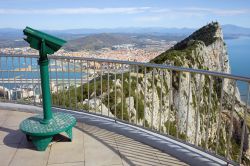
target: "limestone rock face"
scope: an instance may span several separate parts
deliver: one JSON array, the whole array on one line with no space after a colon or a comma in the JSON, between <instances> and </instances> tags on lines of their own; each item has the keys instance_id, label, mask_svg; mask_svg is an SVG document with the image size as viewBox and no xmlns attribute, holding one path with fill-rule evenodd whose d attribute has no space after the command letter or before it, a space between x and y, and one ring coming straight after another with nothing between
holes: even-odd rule
<instances>
[{"instance_id":1,"label":"limestone rock face","mask_svg":"<svg viewBox=\"0 0 250 166\"><path fill-rule=\"evenodd\" d=\"M92 111L98 114L100 114L111 117L113 117L115 116L111 113L110 112L108 108L107 108L105 104L104 105L100 99L91 98L93 99L88 100L90 101L87 100L83 102L84 105L89 103L89 107L91 107L88 109L94 110Z\"/></svg>"},{"instance_id":2,"label":"limestone rock face","mask_svg":"<svg viewBox=\"0 0 250 166\"><path fill-rule=\"evenodd\" d=\"M236 122L233 126L231 146L239 147L241 136L238 134L234 135L237 129L237 124L242 129L242 119L244 112L244 106L240 98L240 94L237 87L234 95L234 81L232 80L215 77L210 77L203 75L196 74L194 75L183 72L181 78L181 85L176 84L172 94L173 106L177 112L175 120L178 124L180 133L184 133L188 141L194 144L196 140L198 145L204 145L206 140L208 140L208 146L213 149L212 144L216 142L218 136L220 141L219 152L222 156L226 154L227 141L230 131L229 127L231 118ZM161 63L190 68L214 71L231 74L226 45L224 42L221 27L216 21L203 27L195 32L187 38L177 44L151 61L153 63ZM247 158L250 154L248 148L248 138L246 138L244 144L245 154ZM236 106L231 115L233 99L235 100ZM178 82L179 76L175 74L172 79ZM223 97L222 103L220 102L222 93L221 89L223 89ZM211 103L209 100L209 92L211 92ZM189 84L188 80L191 78L191 84L189 89ZM233 153L232 154L231 159L236 159ZM165 78L167 82L170 79ZM211 80L211 89L209 86ZM216 130L219 126L219 132ZM187 96L191 93L190 97Z\"/></svg>"},{"instance_id":3,"label":"limestone rock face","mask_svg":"<svg viewBox=\"0 0 250 166\"><path fill-rule=\"evenodd\" d=\"M238 88L234 91L234 81L217 77L212 77L202 74L198 74L186 72L178 72L173 70L153 69L148 69L145 75L144 68L139 70L139 74L125 72L122 79L121 74L115 77L110 73L110 94L103 90L102 101L97 95L96 108L100 113L100 105L104 108L103 113L114 116L116 111L116 117L125 120L141 125L145 124L145 126L171 135L205 148L206 144L208 149L215 151L217 139L219 143L217 149L219 154L225 156L227 152L228 141L230 149L229 155L231 159L236 160L238 156L239 152L244 111L244 106L241 100ZM224 42L222 31L220 26L216 21L201 28L182 41L177 44L151 61L151 63L168 64L182 67L227 73L231 73L226 45ZM244 157L248 159L250 151L248 147L248 130L246 130L244 146ZM93 97L90 101L91 109L95 108ZM232 113L233 101L235 101L235 107ZM107 104L107 98L109 98L109 104ZM229 135L233 138L229 140ZM233 124L232 129L229 127Z\"/></svg>"}]
</instances>

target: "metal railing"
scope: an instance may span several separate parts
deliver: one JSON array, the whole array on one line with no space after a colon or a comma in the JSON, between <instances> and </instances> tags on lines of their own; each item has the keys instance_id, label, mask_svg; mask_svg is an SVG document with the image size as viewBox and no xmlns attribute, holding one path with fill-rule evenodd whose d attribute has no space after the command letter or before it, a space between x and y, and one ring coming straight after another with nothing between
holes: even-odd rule
<instances>
[{"instance_id":1,"label":"metal railing","mask_svg":"<svg viewBox=\"0 0 250 166\"><path fill-rule=\"evenodd\" d=\"M79 111L84 111L111 118L144 128L162 134L213 154L232 164L239 163L248 164L249 160L247 158L248 140L250 121L248 104L250 89L250 78L210 71L186 68L167 65L105 59L57 56L50 56L50 73L52 101L53 106ZM39 68L37 64L38 56L12 55L0 55L0 96L2 102L11 102L40 105L42 101L41 97L40 78ZM246 96L245 102L243 102L238 91L237 83L246 88L241 93Z\"/></svg>"}]
</instances>

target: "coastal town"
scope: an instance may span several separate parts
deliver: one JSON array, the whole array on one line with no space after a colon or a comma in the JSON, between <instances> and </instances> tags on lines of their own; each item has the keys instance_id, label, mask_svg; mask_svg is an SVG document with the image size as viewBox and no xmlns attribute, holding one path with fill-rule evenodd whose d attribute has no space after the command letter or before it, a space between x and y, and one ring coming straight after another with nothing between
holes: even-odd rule
<instances>
[{"instance_id":1,"label":"coastal town","mask_svg":"<svg viewBox=\"0 0 250 166\"><path fill-rule=\"evenodd\" d=\"M111 59L132 61L143 62L148 62L160 54L173 46L177 42L175 41L168 42L162 41L158 42L155 42L149 46L149 44L142 48L139 48L132 44L127 44L115 45L110 48L103 48L96 50L91 50L69 51L61 49L54 55L58 56L77 57L95 58L106 59ZM35 78L39 75L35 62L32 64L23 61L23 64L19 64L15 67L13 67L7 71L2 71L2 75L8 76L7 72L8 73L14 73L12 79L4 80L6 79L2 78L0 88L0 96L9 100L31 100L35 102L39 102L41 93L39 83ZM58 61L56 65L54 60L50 62L50 72L52 72L53 78L51 78L51 87L52 94L63 89L67 89L75 82L75 77L71 76L70 79L71 83L63 83L60 77L57 81L54 77L56 72L64 72L77 73L77 81L76 86L80 86L80 82L81 78L86 83L86 75L80 77L80 66L75 64L75 70L73 66L71 61L69 68L67 68L67 62ZM11 48L0 48L0 54L5 55L22 55L22 57L25 55L38 55L37 51L29 47ZM97 73L100 68L100 64L92 62L88 64L89 79L93 79L94 67ZM106 64L102 64L102 68L107 68ZM24 74L25 75L30 75L29 78L25 78ZM85 70L87 66L84 63ZM21 63L17 61L13 63ZM31 72L32 70L38 72ZM37 75L35 77L32 75ZM86 73L86 71L82 72Z\"/></svg>"},{"instance_id":2,"label":"coastal town","mask_svg":"<svg viewBox=\"0 0 250 166\"><path fill-rule=\"evenodd\" d=\"M88 50L72 51L68 51L62 48L56 53L54 55L66 56L95 58L110 59L115 59L133 61L143 62L147 62L173 46L178 41L171 41L169 42L163 41L159 42L158 42L153 45L147 45L143 48L139 48L133 45L134 44L129 44L115 45L110 48L104 48L96 50ZM29 47L12 48L10 47L8 48L0 48L0 54L25 55L38 55L37 51Z\"/></svg>"}]
</instances>

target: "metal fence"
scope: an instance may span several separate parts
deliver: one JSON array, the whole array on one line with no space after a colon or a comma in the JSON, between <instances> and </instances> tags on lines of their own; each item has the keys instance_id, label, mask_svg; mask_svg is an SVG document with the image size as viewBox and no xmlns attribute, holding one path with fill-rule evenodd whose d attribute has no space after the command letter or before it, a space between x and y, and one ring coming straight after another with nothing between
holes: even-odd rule
<instances>
[{"instance_id":1,"label":"metal fence","mask_svg":"<svg viewBox=\"0 0 250 166\"><path fill-rule=\"evenodd\" d=\"M232 164L239 163L248 164L247 154L250 119L248 111L248 105L250 89L250 78L242 77L229 74L203 70L185 68L167 65L105 59L84 58L80 57L50 56L50 73L52 101L53 106L79 111L89 112L122 121L130 124L139 126L183 142L219 157ZM38 56L12 55L0 55L0 96L2 102L11 102L36 105L41 105L42 101L40 83L40 75L39 68L37 64ZM242 86L243 90L239 93L237 84ZM243 102L240 97L240 93L246 96Z\"/></svg>"}]
</instances>

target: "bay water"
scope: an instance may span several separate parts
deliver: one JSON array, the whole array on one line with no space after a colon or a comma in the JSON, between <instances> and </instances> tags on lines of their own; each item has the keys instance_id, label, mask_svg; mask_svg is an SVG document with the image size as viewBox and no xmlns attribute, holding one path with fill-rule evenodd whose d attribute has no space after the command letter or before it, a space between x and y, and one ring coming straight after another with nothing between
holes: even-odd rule
<instances>
[{"instance_id":1,"label":"bay water","mask_svg":"<svg viewBox=\"0 0 250 166\"><path fill-rule=\"evenodd\" d=\"M225 40L226 46L227 44L227 49L229 57L229 61L231 68L231 72L232 74L241 76L248 77L250 78L250 37L242 37L235 39ZM240 91L242 99L245 100L248 92L248 85L245 83L241 82L237 82L237 85Z\"/></svg>"},{"instance_id":2,"label":"bay water","mask_svg":"<svg viewBox=\"0 0 250 166\"><path fill-rule=\"evenodd\" d=\"M231 39L225 40L229 57L229 61L231 68L231 73L235 75L243 76L248 77L250 78L250 50L249 52L250 46L250 37L242 37L235 39ZM20 77L24 79L27 78L38 78L40 77L39 73L35 72L31 70L30 71L8 72L8 70L15 70L18 68L28 68L26 67L30 65L31 69L37 69L37 60L35 59L30 60L32 61L27 60L27 61L23 58L14 58L8 57L10 58L1 57L0 63L1 69L6 71L0 73L2 78L6 78L10 77L11 78L16 77L16 78ZM51 78L55 78L57 74L58 78L62 78L61 77L73 79L74 78L81 78L82 75L78 72L75 73L69 72L70 73L64 72L57 71L59 72L52 71L51 74ZM242 82L237 82L237 85L240 91L242 98L246 98L247 94L247 84ZM12 87L13 89L13 84L7 84L3 85L0 85L11 89ZM55 68L61 68L61 66L52 66ZM70 66L71 69L74 66Z\"/></svg>"}]
</instances>

